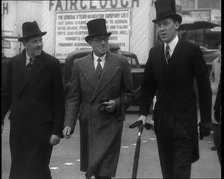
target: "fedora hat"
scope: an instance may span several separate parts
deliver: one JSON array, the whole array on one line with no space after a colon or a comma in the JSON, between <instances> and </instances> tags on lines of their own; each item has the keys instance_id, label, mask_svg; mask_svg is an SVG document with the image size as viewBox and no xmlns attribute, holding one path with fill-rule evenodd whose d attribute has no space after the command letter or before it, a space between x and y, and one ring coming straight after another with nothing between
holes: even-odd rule
<instances>
[{"instance_id":1,"label":"fedora hat","mask_svg":"<svg viewBox=\"0 0 224 179\"><path fill-rule=\"evenodd\" d=\"M159 21L169 17L173 18L179 21L180 24L182 21L182 17L178 14L176 12L176 5L175 0L158 0L155 2L156 14L156 19L152 20L152 22L157 23Z\"/></svg>"},{"instance_id":2,"label":"fedora hat","mask_svg":"<svg viewBox=\"0 0 224 179\"><path fill-rule=\"evenodd\" d=\"M100 19L95 19L88 22L87 21L87 26L89 35L85 37L86 42L87 42L92 38L98 36L104 35L108 37L112 34L110 32L108 33L106 29L106 20L102 18L98 18Z\"/></svg>"},{"instance_id":3,"label":"fedora hat","mask_svg":"<svg viewBox=\"0 0 224 179\"><path fill-rule=\"evenodd\" d=\"M17 40L21 42L29 38L34 37L42 36L46 34L48 32L41 32L36 21L32 21L34 22L27 22L23 23L22 28L23 37L22 37Z\"/></svg>"}]
</instances>

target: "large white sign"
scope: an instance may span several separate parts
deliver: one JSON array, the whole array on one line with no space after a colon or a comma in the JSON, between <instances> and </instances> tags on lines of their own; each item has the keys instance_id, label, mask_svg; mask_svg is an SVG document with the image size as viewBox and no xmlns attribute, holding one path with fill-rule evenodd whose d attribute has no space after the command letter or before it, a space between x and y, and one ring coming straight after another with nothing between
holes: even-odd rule
<instances>
[{"instance_id":1,"label":"large white sign","mask_svg":"<svg viewBox=\"0 0 224 179\"><path fill-rule=\"evenodd\" d=\"M70 52L77 50L90 48L90 46L86 43L85 38L88 35L87 24L88 21L96 18L106 18L107 32L112 32L109 42L112 43L118 44L122 50L129 51L129 44L130 22L130 9L122 9L110 10L106 10L98 11L88 11L66 12L56 12L56 16L55 43L55 57L61 60L64 60Z\"/></svg>"},{"instance_id":2,"label":"large white sign","mask_svg":"<svg viewBox=\"0 0 224 179\"><path fill-rule=\"evenodd\" d=\"M193 9L195 10L182 10L182 23L192 23L196 21L206 21L210 22L211 20L211 11L209 10L205 10L201 9L203 10L199 9L197 10Z\"/></svg>"}]
</instances>

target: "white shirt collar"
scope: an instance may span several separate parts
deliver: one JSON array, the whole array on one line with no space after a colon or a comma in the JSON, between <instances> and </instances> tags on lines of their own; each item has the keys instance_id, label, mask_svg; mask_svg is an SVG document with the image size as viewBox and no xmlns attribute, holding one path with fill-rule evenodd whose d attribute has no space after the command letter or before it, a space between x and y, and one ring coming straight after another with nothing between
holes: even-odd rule
<instances>
[{"instance_id":1,"label":"white shirt collar","mask_svg":"<svg viewBox=\"0 0 224 179\"><path fill-rule=\"evenodd\" d=\"M170 56L172 56L174 50L179 40L178 36L176 34L176 37L169 43L167 44L169 45L170 49ZM166 45L168 45L165 43L164 47L164 51L166 49Z\"/></svg>"},{"instance_id":2,"label":"white shirt collar","mask_svg":"<svg viewBox=\"0 0 224 179\"><path fill-rule=\"evenodd\" d=\"M96 56L93 52L94 66L96 70L96 68L98 63L97 59L100 58L102 61L100 63L103 69L105 63L106 55L105 53L104 55L100 57Z\"/></svg>"}]
</instances>

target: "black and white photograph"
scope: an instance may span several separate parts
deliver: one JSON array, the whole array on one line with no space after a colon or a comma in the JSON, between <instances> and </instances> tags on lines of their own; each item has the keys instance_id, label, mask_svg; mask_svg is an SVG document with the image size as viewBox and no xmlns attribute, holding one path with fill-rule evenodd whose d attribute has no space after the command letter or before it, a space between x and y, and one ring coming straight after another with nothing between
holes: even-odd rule
<instances>
[{"instance_id":1,"label":"black and white photograph","mask_svg":"<svg viewBox=\"0 0 224 179\"><path fill-rule=\"evenodd\" d=\"M127 179L182 178L186 179L195 178L222 178L221 137L221 120L222 116L221 105L221 81L222 25L221 0L1 0L2 55L1 66L1 147L1 179Z\"/></svg>"}]
</instances>

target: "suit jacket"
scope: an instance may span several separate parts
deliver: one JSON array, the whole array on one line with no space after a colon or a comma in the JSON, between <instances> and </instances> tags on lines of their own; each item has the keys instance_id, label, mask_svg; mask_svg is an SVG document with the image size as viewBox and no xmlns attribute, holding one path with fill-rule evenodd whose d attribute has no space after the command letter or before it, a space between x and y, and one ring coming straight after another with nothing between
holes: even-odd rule
<instances>
[{"instance_id":1,"label":"suit jacket","mask_svg":"<svg viewBox=\"0 0 224 179\"><path fill-rule=\"evenodd\" d=\"M70 126L73 131L79 114L80 129L81 153L81 170L86 171L90 175L111 176L115 175L119 154L121 139L121 134L124 116L124 111L123 109L124 105L130 103L132 99L132 91L133 87L129 64L125 58L119 55L108 52L106 58L102 74L98 81L95 75L95 71L92 54L75 61L71 78L71 85L69 89L68 97L66 103L66 109L64 126ZM112 99L116 101L116 111L112 113L100 110L102 103L104 99Z\"/></svg>"},{"instance_id":2,"label":"suit jacket","mask_svg":"<svg viewBox=\"0 0 224 179\"><path fill-rule=\"evenodd\" d=\"M195 98L194 80L196 79L198 87L201 122L211 122L211 90L208 72L206 65L199 47L186 41L179 40L171 57L169 66L166 64L164 52L164 46L162 45L155 47L150 50L149 57L145 68L145 72L142 85L142 95L140 105L140 114L147 115L154 95L156 94L157 100L154 110L155 129L155 133L158 134L162 132L161 127L164 122L162 119L172 117L181 122L189 135L193 137L194 141L194 150L193 161L195 161L199 158L198 147L197 117L196 96ZM170 124L167 121L167 127L175 124Z\"/></svg>"}]
</instances>

